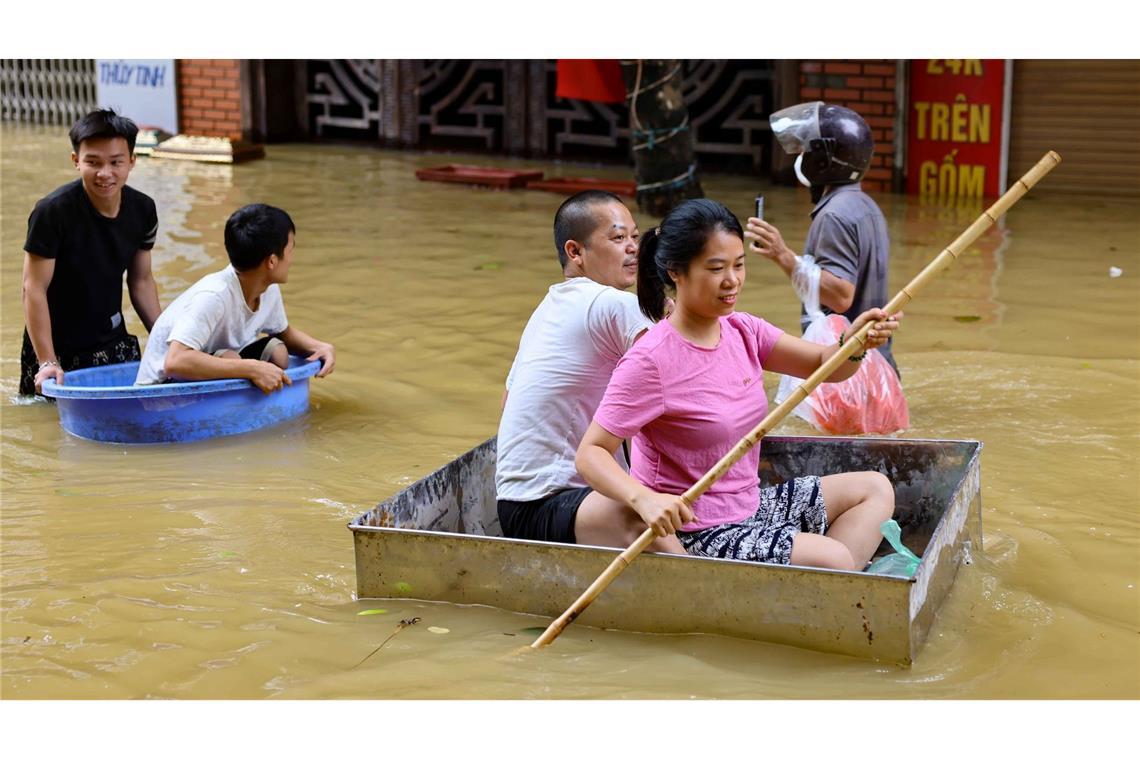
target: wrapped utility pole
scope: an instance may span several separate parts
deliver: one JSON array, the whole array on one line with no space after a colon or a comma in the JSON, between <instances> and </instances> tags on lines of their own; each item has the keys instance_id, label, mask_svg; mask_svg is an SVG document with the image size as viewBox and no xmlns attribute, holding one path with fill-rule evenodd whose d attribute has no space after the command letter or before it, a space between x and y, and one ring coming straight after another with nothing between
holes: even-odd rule
<instances>
[{"instance_id":1,"label":"wrapped utility pole","mask_svg":"<svg viewBox=\"0 0 1140 760\"><path fill-rule=\"evenodd\" d=\"M633 60L621 62L623 79L628 97L630 131L637 187L636 196L640 210L655 216L663 216L684 199L704 197L698 175L687 107L682 96L682 66L680 60Z\"/></svg>"}]
</instances>

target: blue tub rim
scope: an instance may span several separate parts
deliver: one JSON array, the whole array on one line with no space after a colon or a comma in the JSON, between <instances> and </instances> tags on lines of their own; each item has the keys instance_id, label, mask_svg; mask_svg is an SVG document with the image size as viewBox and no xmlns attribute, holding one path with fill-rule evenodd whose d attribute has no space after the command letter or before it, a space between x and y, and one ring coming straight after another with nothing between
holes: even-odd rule
<instances>
[{"instance_id":1,"label":"blue tub rim","mask_svg":"<svg viewBox=\"0 0 1140 760\"><path fill-rule=\"evenodd\" d=\"M239 390L257 389L252 382L245 379L228 379L166 383L150 385L81 386L56 383L54 379L46 379L42 385L43 395L54 398L67 399L130 399L180 396L217 393ZM322 364L320 360L306 361L297 357L290 357L290 367L284 372L294 383L315 376ZM140 362L134 361L68 371L64 378L82 373L95 374L113 367L120 370L133 366L136 371Z\"/></svg>"}]
</instances>

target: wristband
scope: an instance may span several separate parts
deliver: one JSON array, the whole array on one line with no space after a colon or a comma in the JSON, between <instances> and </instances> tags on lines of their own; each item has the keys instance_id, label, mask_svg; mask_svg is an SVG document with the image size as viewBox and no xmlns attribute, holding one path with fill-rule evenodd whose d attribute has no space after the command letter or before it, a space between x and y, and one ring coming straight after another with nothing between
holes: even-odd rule
<instances>
[{"instance_id":1,"label":"wristband","mask_svg":"<svg viewBox=\"0 0 1140 760\"><path fill-rule=\"evenodd\" d=\"M50 366L54 366L58 367L60 366L58 361L54 359L50 359L39 363L38 369L42 371L46 367Z\"/></svg>"},{"instance_id":2,"label":"wristband","mask_svg":"<svg viewBox=\"0 0 1140 760\"><path fill-rule=\"evenodd\" d=\"M866 349L862 355L857 356L851 355L853 356L848 357L848 360L854 362L860 362L866 357L867 351ZM838 343L839 347L842 348L844 342L845 336L845 331L841 331L839 336Z\"/></svg>"}]
</instances>

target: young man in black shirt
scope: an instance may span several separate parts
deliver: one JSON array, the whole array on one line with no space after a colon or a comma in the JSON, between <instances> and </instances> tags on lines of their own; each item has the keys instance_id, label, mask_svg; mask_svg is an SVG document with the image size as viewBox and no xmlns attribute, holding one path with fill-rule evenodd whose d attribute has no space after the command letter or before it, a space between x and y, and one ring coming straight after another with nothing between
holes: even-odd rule
<instances>
[{"instance_id":1,"label":"young man in black shirt","mask_svg":"<svg viewBox=\"0 0 1140 760\"><path fill-rule=\"evenodd\" d=\"M83 117L71 128L72 159L81 177L38 201L29 218L25 250L22 294L26 326L21 353L20 394L39 393L46 378L64 383L65 371L140 359L138 339L126 331L121 310L123 276L125 271L131 302L148 333L161 310L151 267L151 252L157 235L157 215L153 199L125 184L135 162L134 147L138 128L132 121L109 110L96 110Z\"/></svg>"}]
</instances>

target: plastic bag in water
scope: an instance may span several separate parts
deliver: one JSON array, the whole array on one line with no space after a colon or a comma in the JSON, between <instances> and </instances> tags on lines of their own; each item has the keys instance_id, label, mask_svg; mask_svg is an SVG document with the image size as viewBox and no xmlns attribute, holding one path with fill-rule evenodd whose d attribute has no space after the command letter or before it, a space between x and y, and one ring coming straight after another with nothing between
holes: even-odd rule
<instances>
[{"instance_id":1,"label":"plastic bag in water","mask_svg":"<svg viewBox=\"0 0 1140 760\"><path fill-rule=\"evenodd\" d=\"M901 541L901 528L894 519L889 519L881 524L880 529L882 534L896 552L876 559L865 572L877 574L898 575L909 578L913 576L921 559L908 549Z\"/></svg>"}]
</instances>

